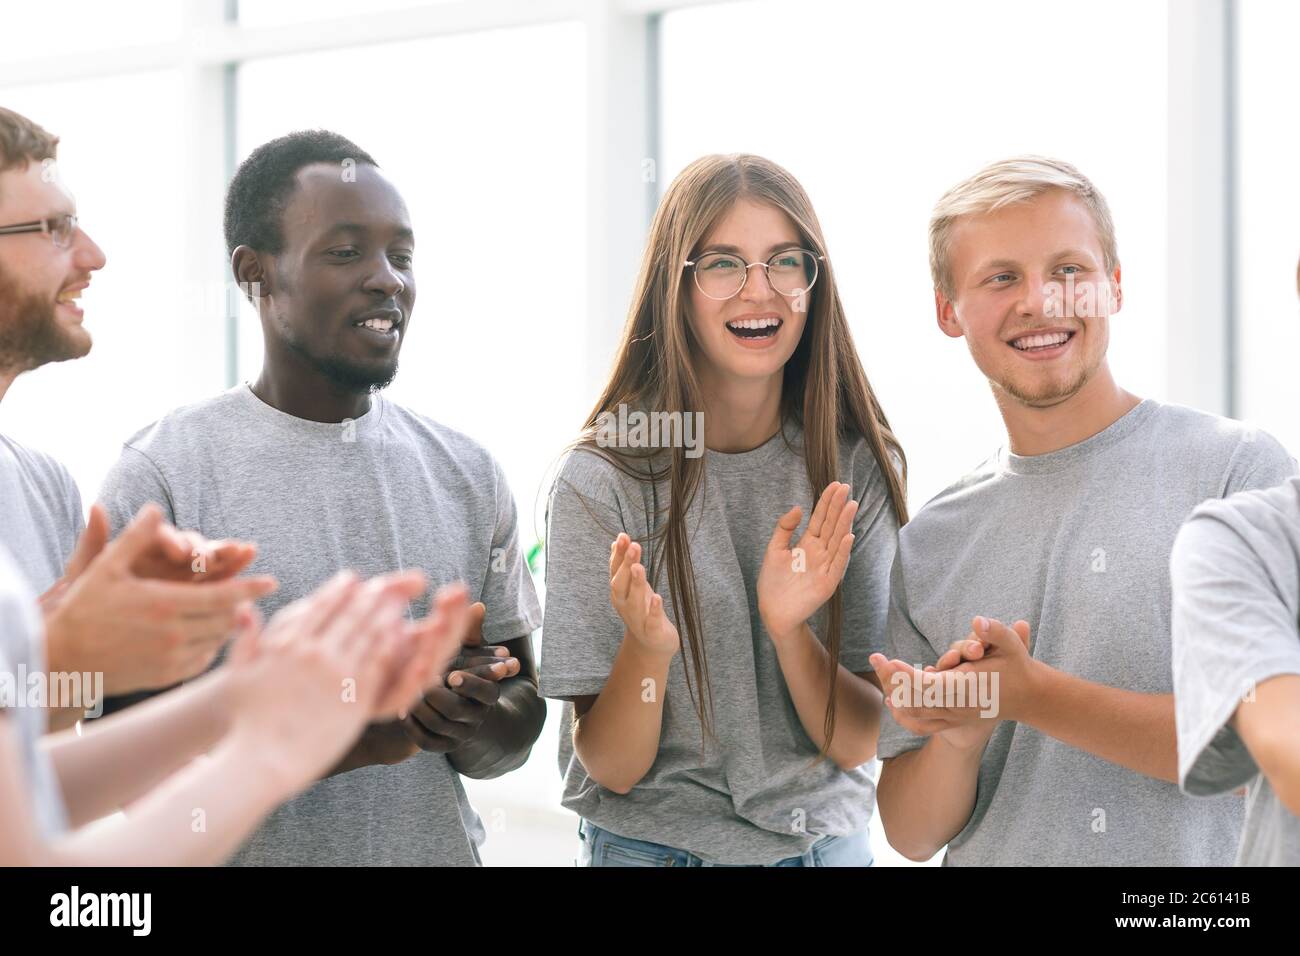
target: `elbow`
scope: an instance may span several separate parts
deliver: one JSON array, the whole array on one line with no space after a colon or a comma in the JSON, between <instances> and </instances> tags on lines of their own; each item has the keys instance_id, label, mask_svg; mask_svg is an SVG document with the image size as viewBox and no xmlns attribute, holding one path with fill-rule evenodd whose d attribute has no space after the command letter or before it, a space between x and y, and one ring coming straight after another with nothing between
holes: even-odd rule
<instances>
[{"instance_id":1,"label":"elbow","mask_svg":"<svg viewBox=\"0 0 1300 956\"><path fill-rule=\"evenodd\" d=\"M603 769L594 770L587 768L588 776L603 788L620 795L627 795L640 781L644 774L634 775L607 772Z\"/></svg>"}]
</instances>

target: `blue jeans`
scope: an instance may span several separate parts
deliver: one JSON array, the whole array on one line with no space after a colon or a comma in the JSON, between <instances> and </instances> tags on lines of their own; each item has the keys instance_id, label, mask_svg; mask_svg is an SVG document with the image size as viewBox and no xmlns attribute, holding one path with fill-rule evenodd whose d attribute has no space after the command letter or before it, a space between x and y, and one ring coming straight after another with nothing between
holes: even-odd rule
<instances>
[{"instance_id":1,"label":"blue jeans","mask_svg":"<svg viewBox=\"0 0 1300 956\"><path fill-rule=\"evenodd\" d=\"M705 867L730 865L706 861L691 852L654 843L620 836L582 819L579 825L581 844L579 864L585 866L650 867ZM869 867L874 863L867 830L848 836L823 836L803 855L786 858L768 865L782 867L814 866L821 867Z\"/></svg>"}]
</instances>

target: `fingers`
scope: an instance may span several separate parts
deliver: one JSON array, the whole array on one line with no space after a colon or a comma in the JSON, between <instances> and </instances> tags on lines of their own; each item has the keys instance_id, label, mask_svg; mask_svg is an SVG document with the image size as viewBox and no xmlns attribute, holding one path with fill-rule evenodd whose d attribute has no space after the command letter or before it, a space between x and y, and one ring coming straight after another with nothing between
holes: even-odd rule
<instances>
[{"instance_id":1,"label":"fingers","mask_svg":"<svg viewBox=\"0 0 1300 956\"><path fill-rule=\"evenodd\" d=\"M493 705L499 700L500 689L497 677L489 678L462 672L458 672L448 677L448 684L455 693L464 698L486 705Z\"/></svg>"},{"instance_id":2,"label":"fingers","mask_svg":"<svg viewBox=\"0 0 1300 956\"><path fill-rule=\"evenodd\" d=\"M239 606L236 613L236 633L228 659L233 666L246 663L256 658L262 631L262 617L254 605L250 602Z\"/></svg>"},{"instance_id":3,"label":"fingers","mask_svg":"<svg viewBox=\"0 0 1300 956\"><path fill-rule=\"evenodd\" d=\"M157 505L150 503L144 505L119 536L105 547L104 554L113 567L123 573L128 571L133 561L157 541L159 527L163 522L162 514Z\"/></svg>"},{"instance_id":4,"label":"fingers","mask_svg":"<svg viewBox=\"0 0 1300 956\"><path fill-rule=\"evenodd\" d=\"M622 557L610 582L611 599L617 607L622 606L627 600L632 582L632 569L639 561L641 550L640 543L630 542L622 550ZM615 546L616 554L619 550L617 541Z\"/></svg>"},{"instance_id":5,"label":"fingers","mask_svg":"<svg viewBox=\"0 0 1300 956\"><path fill-rule=\"evenodd\" d=\"M1018 628L1014 630L997 620L978 616L972 622L972 633L995 651L1010 654L1023 654L1028 650L1030 639L1029 625L1023 621L1016 622Z\"/></svg>"},{"instance_id":6,"label":"fingers","mask_svg":"<svg viewBox=\"0 0 1300 956\"><path fill-rule=\"evenodd\" d=\"M461 678L467 675L483 680L494 681L499 681L515 676L519 673L520 663L516 658L512 657L479 665L458 668L447 675L447 684L455 690L462 686Z\"/></svg>"},{"instance_id":7,"label":"fingers","mask_svg":"<svg viewBox=\"0 0 1300 956\"><path fill-rule=\"evenodd\" d=\"M621 565L627 549L631 543L630 538L626 533L620 533L611 546L611 553L609 563L609 575L612 580Z\"/></svg>"},{"instance_id":8,"label":"fingers","mask_svg":"<svg viewBox=\"0 0 1300 956\"><path fill-rule=\"evenodd\" d=\"M779 519L768 544L768 551L783 552L790 549L794 533L797 529L802 516L802 509L798 506L794 506Z\"/></svg>"},{"instance_id":9,"label":"fingers","mask_svg":"<svg viewBox=\"0 0 1300 956\"><path fill-rule=\"evenodd\" d=\"M102 552L109 539L109 524L105 508L96 502L91 508L86 525L65 568L64 577L71 581L83 573L92 560Z\"/></svg>"},{"instance_id":10,"label":"fingers","mask_svg":"<svg viewBox=\"0 0 1300 956\"><path fill-rule=\"evenodd\" d=\"M231 608L245 601L256 600L274 591L278 586L276 579L269 576L257 576L232 579L197 587L185 582L155 581L138 582L147 598L183 614L202 615Z\"/></svg>"},{"instance_id":11,"label":"fingers","mask_svg":"<svg viewBox=\"0 0 1300 956\"><path fill-rule=\"evenodd\" d=\"M830 505L840 486L840 482L831 482L823 491L818 500L808 524L806 533L815 538L820 536L821 530L825 522Z\"/></svg>"},{"instance_id":12,"label":"fingers","mask_svg":"<svg viewBox=\"0 0 1300 956\"><path fill-rule=\"evenodd\" d=\"M842 579L850 560L855 536L851 533L845 533L838 539L839 543L827 569L828 575L837 582Z\"/></svg>"},{"instance_id":13,"label":"fingers","mask_svg":"<svg viewBox=\"0 0 1300 956\"><path fill-rule=\"evenodd\" d=\"M1013 625L1013 630L1021 640L1025 647L1026 651L1031 651L1031 635L1029 623L1023 620L1018 620Z\"/></svg>"}]
</instances>

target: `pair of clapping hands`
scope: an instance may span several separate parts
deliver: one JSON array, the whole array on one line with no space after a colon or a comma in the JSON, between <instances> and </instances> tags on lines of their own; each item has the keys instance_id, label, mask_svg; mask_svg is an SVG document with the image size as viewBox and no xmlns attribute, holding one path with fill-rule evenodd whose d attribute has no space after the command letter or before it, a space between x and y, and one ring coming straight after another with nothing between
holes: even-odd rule
<instances>
[{"instance_id":1,"label":"pair of clapping hands","mask_svg":"<svg viewBox=\"0 0 1300 956\"><path fill-rule=\"evenodd\" d=\"M757 584L760 616L770 639L776 644L796 640L806 621L832 596L848 565L855 536L850 529L858 507L848 484L833 481L821 494L804 533L796 544L792 538L801 520L802 508L795 506L778 520L765 553ZM663 598L650 587L642 560L642 545L621 532L611 546L609 564L611 604L624 622L627 636L652 653L674 655L680 648L680 634L664 612Z\"/></svg>"},{"instance_id":2,"label":"pair of clapping hands","mask_svg":"<svg viewBox=\"0 0 1300 956\"><path fill-rule=\"evenodd\" d=\"M936 662L921 669L878 653L869 659L881 682L885 704L901 727L917 735L938 737L959 748L984 747L999 720L1022 720L1034 691L1034 660L1030 655L1030 626L1020 619L1009 627L998 620L975 616L967 637L952 643ZM972 680L983 682L978 690Z\"/></svg>"},{"instance_id":3,"label":"pair of clapping hands","mask_svg":"<svg viewBox=\"0 0 1300 956\"><path fill-rule=\"evenodd\" d=\"M116 539L110 540L105 509L95 504L63 577L39 599L45 620L50 671L103 672L107 695L169 686L204 672L233 634L250 626L251 602L274 591L278 583L270 576L237 577L257 556L254 544L229 540L211 541L194 532L180 531L166 522L155 505L146 505ZM450 751L472 736L497 698L497 682L519 672L519 662L503 647L481 646L482 603L460 608L456 590L447 593L454 602L442 610L453 646L450 653L435 655L442 670L430 675L418 666L411 673L424 681L417 695L401 704L402 720L410 739L423 750ZM436 638L441 648L442 632L432 626L439 616L438 610L409 638L418 644ZM409 581L391 594L404 594L413 586ZM387 702L380 710L386 713L396 709ZM390 575L376 581L405 580ZM422 585L406 602L424 592Z\"/></svg>"}]
</instances>

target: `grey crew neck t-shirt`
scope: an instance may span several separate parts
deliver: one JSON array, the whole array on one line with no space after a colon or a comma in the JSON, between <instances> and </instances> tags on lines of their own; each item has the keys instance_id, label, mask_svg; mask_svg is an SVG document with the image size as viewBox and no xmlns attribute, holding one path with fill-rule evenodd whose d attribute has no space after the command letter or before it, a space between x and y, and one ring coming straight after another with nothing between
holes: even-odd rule
<instances>
[{"instance_id":1,"label":"grey crew neck t-shirt","mask_svg":"<svg viewBox=\"0 0 1300 956\"><path fill-rule=\"evenodd\" d=\"M16 731L36 821L43 838L50 839L67 830L66 810L61 788L49 758L38 748L38 740L48 729L47 710L29 705L24 678L43 671L45 666L44 639L34 594L7 549L0 544L0 697L0 714Z\"/></svg>"},{"instance_id":2,"label":"grey crew neck t-shirt","mask_svg":"<svg viewBox=\"0 0 1300 956\"><path fill-rule=\"evenodd\" d=\"M849 835L867 827L873 809L875 761L845 772L828 759L813 765L818 750L803 728L758 611L756 584L765 549L779 517L798 503L805 511L796 535L802 535L816 498L809 484L799 430L788 422L784 431L754 450L734 455L705 451L703 481L686 516L712 691L717 744L701 752L701 725L685 681L683 649L670 664L658 756L644 777L625 796L602 787L588 775L572 750L572 703L565 703L561 724L559 763L564 779L563 805L596 825L621 835L685 849L713 862L764 865L805 852L822 835ZM541 644L541 689L544 696L565 699L601 693L623 638L624 627L608 598L608 548L621 530L649 551L650 531L666 519L666 481L657 490L626 475L591 450L578 449L565 459L549 506L545 619ZM844 614L840 663L855 674L870 670L869 655L882 647L888 596L888 574L896 543L897 523L882 476L865 441L841 441L837 474L859 502L853 553L843 582ZM664 570L657 589L672 620L673 607ZM810 621L814 632L825 638L825 607Z\"/></svg>"},{"instance_id":3,"label":"grey crew neck t-shirt","mask_svg":"<svg viewBox=\"0 0 1300 956\"><path fill-rule=\"evenodd\" d=\"M60 578L84 527L81 498L77 486L66 468L49 455L27 448L10 438L0 434L0 542L6 547L31 588L38 594L43 593Z\"/></svg>"},{"instance_id":4,"label":"grey crew neck t-shirt","mask_svg":"<svg viewBox=\"0 0 1300 956\"><path fill-rule=\"evenodd\" d=\"M259 605L266 616L311 591L340 569L351 568L366 576L409 568L424 569L433 587L462 579L473 599L485 602L484 642L499 643L529 635L540 623L540 607L520 547L514 501L502 471L487 451L466 436L375 395L365 416L338 424L310 422L284 413L260 401L245 384L209 400L178 409L128 440L100 495L116 531L148 501L158 502L174 525L213 537L254 541L260 550L249 572L276 575L281 586ZM485 833L454 769L443 754L421 752L394 766L368 766L322 780L272 813L231 861L238 865L475 865ZM411 605L417 618L428 613L428 596Z\"/></svg>"},{"instance_id":5,"label":"grey crew neck t-shirt","mask_svg":"<svg viewBox=\"0 0 1300 956\"><path fill-rule=\"evenodd\" d=\"M933 663L952 641L965 637L976 614L1031 624L1032 656L1059 670L1091 682L1148 694L1170 694L1172 687L1169 558L1178 528L1198 503L1246 488L1270 486L1295 473L1295 462L1276 440L1236 422L1183 407L1146 400L1099 433L1077 444L1039 456L1018 456L1004 451L930 501L901 532L891 591L888 655L918 666ZM994 731L981 760L975 808L967 824L950 842L945 863L955 865L1227 865L1232 861L1244 809L1238 796L1193 801L1172 784L1132 771L1023 725L1003 720ZM911 734L885 713L878 753L883 760L922 746L927 738Z\"/></svg>"},{"instance_id":6,"label":"grey crew neck t-shirt","mask_svg":"<svg viewBox=\"0 0 1300 956\"><path fill-rule=\"evenodd\" d=\"M1300 866L1300 819L1283 805L1229 720L1256 685L1276 676L1300 674L1300 478L1292 478L1271 489L1249 491L1198 506L1177 537L1170 564L1173 587L1173 665L1179 752L1179 779L1184 791L1197 796L1215 794L1249 783L1246 816L1237 862L1241 865Z\"/></svg>"}]
</instances>

